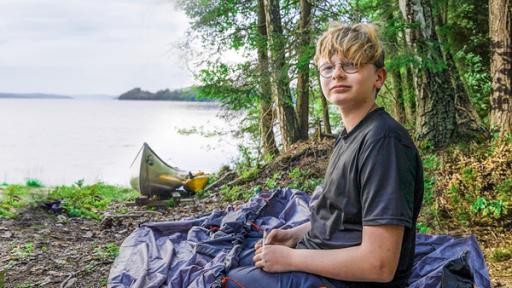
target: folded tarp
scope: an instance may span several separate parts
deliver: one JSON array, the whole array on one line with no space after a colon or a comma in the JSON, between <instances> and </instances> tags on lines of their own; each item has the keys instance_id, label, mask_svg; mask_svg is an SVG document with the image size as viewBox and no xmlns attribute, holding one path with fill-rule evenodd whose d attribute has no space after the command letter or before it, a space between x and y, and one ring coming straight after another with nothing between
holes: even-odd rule
<instances>
[{"instance_id":1,"label":"folded tarp","mask_svg":"<svg viewBox=\"0 0 512 288\"><path fill-rule=\"evenodd\" d=\"M108 287L298 287L350 287L342 282L331 280L311 274L298 272L280 273L268 273L254 267L251 260L254 253L254 243L263 236L263 231L269 231L275 228L288 229L299 225L309 220L309 196L302 191L286 188L260 193L238 209L229 208L225 211L215 211L205 216L181 221L150 223L143 224L123 242L120 252L111 269L108 281ZM444 235L428 235L418 234L416 240L416 251L414 265L409 281L409 287L474 287L490 287L490 280L482 252L474 236L460 238Z\"/></svg>"}]
</instances>

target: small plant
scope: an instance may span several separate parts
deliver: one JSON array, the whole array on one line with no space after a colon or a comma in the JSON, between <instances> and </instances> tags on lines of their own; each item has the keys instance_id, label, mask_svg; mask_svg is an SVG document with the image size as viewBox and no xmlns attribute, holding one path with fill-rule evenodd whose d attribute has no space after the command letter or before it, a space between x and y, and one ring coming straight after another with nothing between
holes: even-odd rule
<instances>
[{"instance_id":1,"label":"small plant","mask_svg":"<svg viewBox=\"0 0 512 288\"><path fill-rule=\"evenodd\" d=\"M38 200L35 196L31 194L30 190L28 187L20 185L8 185L0 196L0 218L12 218L16 217L18 210L25 207L36 205Z\"/></svg>"},{"instance_id":2,"label":"small plant","mask_svg":"<svg viewBox=\"0 0 512 288\"><path fill-rule=\"evenodd\" d=\"M249 199L253 196L254 196L256 191L253 188L252 190L246 189L240 186L235 186L231 187L225 186L221 188L220 193L225 201L231 202L234 201L239 200L243 200L245 201Z\"/></svg>"},{"instance_id":3,"label":"small plant","mask_svg":"<svg viewBox=\"0 0 512 288\"><path fill-rule=\"evenodd\" d=\"M312 177L310 170L306 169L302 169L298 167L294 167L289 173L289 176L291 181L289 185L292 188L298 189L307 192L312 192L317 186L321 184L322 180L317 178Z\"/></svg>"},{"instance_id":4,"label":"small plant","mask_svg":"<svg viewBox=\"0 0 512 288\"><path fill-rule=\"evenodd\" d=\"M265 183L265 187L269 189L273 189L277 187L278 183L278 182L281 178L282 177L282 173L280 172L275 172L271 177L267 179Z\"/></svg>"},{"instance_id":5,"label":"small plant","mask_svg":"<svg viewBox=\"0 0 512 288\"><path fill-rule=\"evenodd\" d=\"M496 189L495 189L497 197L500 199L511 199L512 197L512 179L506 179L506 180L496 186Z\"/></svg>"},{"instance_id":6,"label":"small plant","mask_svg":"<svg viewBox=\"0 0 512 288\"><path fill-rule=\"evenodd\" d=\"M418 222L416 226L417 230L419 233L423 233L424 234L429 233L430 229L427 225L421 222Z\"/></svg>"},{"instance_id":7,"label":"small plant","mask_svg":"<svg viewBox=\"0 0 512 288\"><path fill-rule=\"evenodd\" d=\"M248 181L254 180L258 175L260 171L259 170L257 167L252 167L254 168L247 169L243 171L242 170L241 177L244 179Z\"/></svg>"},{"instance_id":8,"label":"small plant","mask_svg":"<svg viewBox=\"0 0 512 288\"><path fill-rule=\"evenodd\" d=\"M209 191L206 191L202 189L195 192L196 197L200 198L200 199L208 197L210 195Z\"/></svg>"},{"instance_id":9,"label":"small plant","mask_svg":"<svg viewBox=\"0 0 512 288\"><path fill-rule=\"evenodd\" d=\"M29 178L27 180L25 185L28 187L37 188L44 187L44 186L41 181L37 179Z\"/></svg>"},{"instance_id":10,"label":"small plant","mask_svg":"<svg viewBox=\"0 0 512 288\"><path fill-rule=\"evenodd\" d=\"M498 262L502 262L509 261L511 258L512 260L512 250L508 248L494 248L492 252L491 257L494 261Z\"/></svg>"},{"instance_id":11,"label":"small plant","mask_svg":"<svg viewBox=\"0 0 512 288\"><path fill-rule=\"evenodd\" d=\"M70 186L59 186L49 193L49 200L52 201L59 199L63 200L62 205L70 217L83 217L93 219L101 219L100 212L106 210L109 204L116 201L120 202L134 199L138 194L135 190L99 183L91 185L81 186L84 183L77 183L76 185Z\"/></svg>"},{"instance_id":12,"label":"small plant","mask_svg":"<svg viewBox=\"0 0 512 288\"><path fill-rule=\"evenodd\" d=\"M16 256L22 259L32 255L34 252L35 251L34 246L32 242L29 242L22 245L18 245L12 249L11 253Z\"/></svg>"},{"instance_id":13,"label":"small plant","mask_svg":"<svg viewBox=\"0 0 512 288\"><path fill-rule=\"evenodd\" d=\"M176 203L175 204L175 199L173 198L171 198L167 200L167 206L168 208L172 208L175 207Z\"/></svg>"},{"instance_id":14,"label":"small plant","mask_svg":"<svg viewBox=\"0 0 512 288\"><path fill-rule=\"evenodd\" d=\"M119 254L119 246L118 246L114 243L108 243L108 244L94 248L94 253L99 256L106 259L115 259Z\"/></svg>"},{"instance_id":15,"label":"small plant","mask_svg":"<svg viewBox=\"0 0 512 288\"><path fill-rule=\"evenodd\" d=\"M480 213L484 218L489 217L496 219L500 219L507 211L507 207L504 201L500 200L489 200L483 197L478 197L476 201L472 204L471 209L474 214Z\"/></svg>"}]
</instances>

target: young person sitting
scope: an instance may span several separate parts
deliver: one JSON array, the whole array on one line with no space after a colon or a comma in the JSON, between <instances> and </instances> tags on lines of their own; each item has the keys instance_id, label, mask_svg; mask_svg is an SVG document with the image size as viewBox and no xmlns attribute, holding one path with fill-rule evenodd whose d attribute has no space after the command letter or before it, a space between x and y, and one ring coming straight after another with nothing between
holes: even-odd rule
<instances>
[{"instance_id":1,"label":"young person sitting","mask_svg":"<svg viewBox=\"0 0 512 288\"><path fill-rule=\"evenodd\" d=\"M288 230L273 229L265 240L257 243L253 260L256 267L266 272L286 272L295 271L311 273L350 287L405 287L413 264L415 248L416 223L423 197L423 169L417 149L406 129L396 121L382 108L377 106L375 99L386 78L386 71L384 67L384 52L375 26L371 24L357 24L353 26L338 25L329 28L318 40L314 60L321 76L321 88L327 100L338 107L345 127L336 140L326 173L323 189L313 195L310 205L311 215L310 221L302 225Z\"/></svg>"}]
</instances>

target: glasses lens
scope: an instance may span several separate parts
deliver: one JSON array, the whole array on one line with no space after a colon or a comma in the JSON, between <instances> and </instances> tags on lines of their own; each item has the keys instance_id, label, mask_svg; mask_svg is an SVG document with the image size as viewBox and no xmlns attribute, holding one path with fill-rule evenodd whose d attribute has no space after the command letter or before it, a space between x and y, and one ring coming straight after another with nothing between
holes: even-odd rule
<instances>
[{"instance_id":1,"label":"glasses lens","mask_svg":"<svg viewBox=\"0 0 512 288\"><path fill-rule=\"evenodd\" d=\"M333 65L327 64L320 67L320 72L321 76L325 77L326 78L331 77L335 69Z\"/></svg>"},{"instance_id":2,"label":"glasses lens","mask_svg":"<svg viewBox=\"0 0 512 288\"><path fill-rule=\"evenodd\" d=\"M345 72L350 74L355 73L358 71L358 67L352 63L350 62L345 62L347 63L342 63L342 68Z\"/></svg>"}]
</instances>

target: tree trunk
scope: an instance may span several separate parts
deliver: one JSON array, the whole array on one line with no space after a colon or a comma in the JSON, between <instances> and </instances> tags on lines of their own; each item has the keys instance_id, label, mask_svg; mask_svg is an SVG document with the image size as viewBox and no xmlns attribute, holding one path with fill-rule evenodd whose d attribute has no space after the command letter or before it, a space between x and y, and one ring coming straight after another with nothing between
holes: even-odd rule
<instances>
[{"instance_id":1,"label":"tree trunk","mask_svg":"<svg viewBox=\"0 0 512 288\"><path fill-rule=\"evenodd\" d=\"M461 73L457 67L453 57L451 49L448 48L444 49L441 45L441 50L451 78L451 80L455 94L455 106L457 130L459 140L468 139L484 139L489 137L489 133L474 108L469 97L469 92L464 85L464 81L462 78ZM440 13L443 9L437 13L436 18L440 26L445 25L446 17ZM444 37L442 33L438 33L439 42L449 42ZM443 11L447 11L446 7Z\"/></svg>"},{"instance_id":2,"label":"tree trunk","mask_svg":"<svg viewBox=\"0 0 512 288\"><path fill-rule=\"evenodd\" d=\"M267 43L267 37L266 20L263 0L258 0L258 21L257 25L259 36L259 40L257 44L258 66L259 73L261 94L260 97L259 125L260 133L263 149L263 153L266 155L277 155L279 151L276 145L273 129L272 98L271 80L270 82Z\"/></svg>"},{"instance_id":3,"label":"tree trunk","mask_svg":"<svg viewBox=\"0 0 512 288\"><path fill-rule=\"evenodd\" d=\"M491 111L490 118L491 126L497 128L502 136L506 133L512 133L512 42L511 38L512 30L512 7L511 0L489 0L489 32L491 40L491 69L492 84L491 105Z\"/></svg>"},{"instance_id":4,"label":"tree trunk","mask_svg":"<svg viewBox=\"0 0 512 288\"><path fill-rule=\"evenodd\" d=\"M310 35L311 5L308 0L300 0L300 7L301 9L299 23L299 39L297 48L298 62L298 69L297 92L298 92L296 108L299 138L304 140L308 138L309 122L309 64L311 56L309 52L311 37Z\"/></svg>"},{"instance_id":5,"label":"tree trunk","mask_svg":"<svg viewBox=\"0 0 512 288\"><path fill-rule=\"evenodd\" d=\"M465 88L461 77L453 59L449 51L446 52L446 60L450 73L453 77L452 81L455 91L455 102L457 130L458 138L460 139L484 139L489 138L490 134L478 115L470 100L468 92Z\"/></svg>"},{"instance_id":6,"label":"tree trunk","mask_svg":"<svg viewBox=\"0 0 512 288\"><path fill-rule=\"evenodd\" d=\"M286 63L285 50L285 41L281 21L279 5L279 0L264 0L265 5L266 25L268 36L268 41L270 50L271 70L271 79L272 93L276 106L283 145L286 150L299 139L298 134L295 110L293 106L289 84L290 82L288 73L289 69Z\"/></svg>"},{"instance_id":7,"label":"tree trunk","mask_svg":"<svg viewBox=\"0 0 512 288\"><path fill-rule=\"evenodd\" d=\"M416 129L418 140L423 141L433 148L439 148L448 144L454 140L456 135L455 92L450 81L451 78L447 69L435 69L432 67L441 66L438 61L443 61L442 54L435 31L430 4L429 0L400 0L400 7L403 15L407 23L412 24L417 24L418 28L414 30L409 28L406 32L407 41L415 50L418 57L421 57L422 61L429 65L424 65L416 72L415 83L415 87L417 98L417 110Z\"/></svg>"},{"instance_id":8,"label":"tree trunk","mask_svg":"<svg viewBox=\"0 0 512 288\"><path fill-rule=\"evenodd\" d=\"M406 118L410 127L415 127L416 113L416 98L414 88L414 82L412 68L408 64L405 70L404 77L402 77L402 84L403 90L406 96L407 102L406 100L405 108Z\"/></svg>"},{"instance_id":9,"label":"tree trunk","mask_svg":"<svg viewBox=\"0 0 512 288\"><path fill-rule=\"evenodd\" d=\"M322 114L325 132L327 134L332 134L332 131L329 118L329 110L327 101L324 95L321 86L321 82L320 75L317 71L316 76L317 74L317 79L320 92L319 94L320 96L322 107Z\"/></svg>"},{"instance_id":10,"label":"tree trunk","mask_svg":"<svg viewBox=\"0 0 512 288\"><path fill-rule=\"evenodd\" d=\"M402 79L400 73L400 71L395 69L389 72L393 88L394 102L394 113L397 121L403 124L406 124L406 119L404 103L402 84Z\"/></svg>"},{"instance_id":11,"label":"tree trunk","mask_svg":"<svg viewBox=\"0 0 512 288\"><path fill-rule=\"evenodd\" d=\"M410 64L406 64L405 70L402 79L403 80L402 85L403 89L402 89L405 94L404 98L406 99L405 104L405 108L406 118L409 122L410 127L415 127L416 113L416 97L414 89L413 69ZM403 47L409 52L412 47L410 47L406 39L406 31L402 28L400 31L402 34Z\"/></svg>"}]
</instances>

